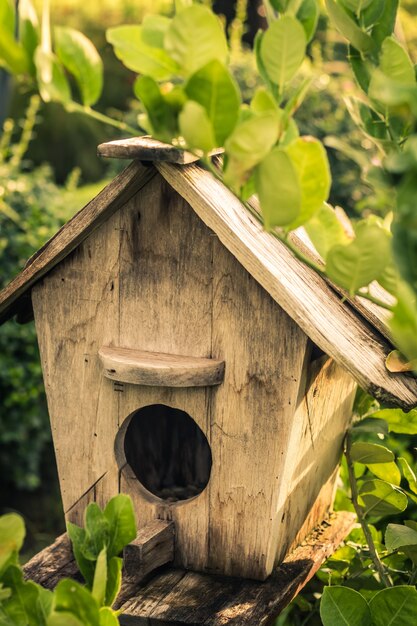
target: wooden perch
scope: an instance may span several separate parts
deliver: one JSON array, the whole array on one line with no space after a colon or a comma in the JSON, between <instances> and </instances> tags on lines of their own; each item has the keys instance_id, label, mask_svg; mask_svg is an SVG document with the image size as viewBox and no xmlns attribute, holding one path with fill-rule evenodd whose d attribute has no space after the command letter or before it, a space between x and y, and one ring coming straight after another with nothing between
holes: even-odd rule
<instances>
[{"instance_id":1,"label":"wooden perch","mask_svg":"<svg viewBox=\"0 0 417 626\"><path fill-rule=\"evenodd\" d=\"M175 530L174 523L158 519L151 522L139 531L135 540L125 547L123 554L123 576L132 584L138 584L144 580L152 571L172 561L174 557L174 548Z\"/></svg>"},{"instance_id":2,"label":"wooden perch","mask_svg":"<svg viewBox=\"0 0 417 626\"><path fill-rule=\"evenodd\" d=\"M125 348L102 347L99 351L99 356L104 369L104 375L108 378L115 381L139 385L166 387L198 387L218 385L223 381L225 364L221 361L211 359L136 350Z\"/></svg>"}]
</instances>

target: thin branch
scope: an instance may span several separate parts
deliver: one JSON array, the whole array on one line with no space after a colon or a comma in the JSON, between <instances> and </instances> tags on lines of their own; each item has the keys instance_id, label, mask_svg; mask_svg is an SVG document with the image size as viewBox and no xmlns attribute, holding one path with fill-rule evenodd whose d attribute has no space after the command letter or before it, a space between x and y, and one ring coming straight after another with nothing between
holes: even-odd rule
<instances>
[{"instance_id":1,"label":"thin branch","mask_svg":"<svg viewBox=\"0 0 417 626\"><path fill-rule=\"evenodd\" d=\"M392 587L393 584L380 558L375 546L374 541L363 511L359 504L358 495L359 497L353 463L350 452L351 446L351 442L349 433L346 438L344 454L346 458L351 492L351 499L360 524L364 533L368 545L370 556L379 575L381 581L385 587Z\"/></svg>"}]
</instances>

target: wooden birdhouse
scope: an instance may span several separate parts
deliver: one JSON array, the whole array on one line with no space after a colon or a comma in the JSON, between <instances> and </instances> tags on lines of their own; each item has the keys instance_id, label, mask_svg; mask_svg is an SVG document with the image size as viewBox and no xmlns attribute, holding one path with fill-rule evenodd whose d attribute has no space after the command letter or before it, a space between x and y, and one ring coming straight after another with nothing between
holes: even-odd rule
<instances>
[{"instance_id":1,"label":"wooden birdhouse","mask_svg":"<svg viewBox=\"0 0 417 626\"><path fill-rule=\"evenodd\" d=\"M64 507L68 519L78 521L88 502L103 504L119 491L133 496L140 528L156 518L174 521L176 534L175 563L188 569L263 580L331 509L344 436L350 420L357 382L382 401L411 409L417 401L417 381L403 374L390 374L383 363L390 347L380 309L362 300L346 301L336 288L300 261L278 239L264 231L256 219L218 180L181 151L143 138L103 145L100 153L135 160L28 261L24 269L0 294L0 322L15 315L23 322L35 318ZM312 255L299 236L294 242Z\"/></svg>"}]
</instances>

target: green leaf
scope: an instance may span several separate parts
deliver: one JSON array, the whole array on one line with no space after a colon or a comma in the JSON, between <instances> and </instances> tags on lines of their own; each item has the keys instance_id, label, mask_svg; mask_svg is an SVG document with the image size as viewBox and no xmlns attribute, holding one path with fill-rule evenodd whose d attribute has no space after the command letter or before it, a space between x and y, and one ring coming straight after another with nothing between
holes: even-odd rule
<instances>
[{"instance_id":1,"label":"green leaf","mask_svg":"<svg viewBox=\"0 0 417 626\"><path fill-rule=\"evenodd\" d=\"M216 139L214 133L214 129L204 108L196 102L190 100L185 105L179 116L179 122L180 132L189 148L193 150L199 150L206 154L216 147Z\"/></svg>"},{"instance_id":2,"label":"green leaf","mask_svg":"<svg viewBox=\"0 0 417 626\"><path fill-rule=\"evenodd\" d=\"M354 432L370 432L382 434L388 434L388 426L387 422L383 419L379 419L370 417L367 417L358 422L353 425Z\"/></svg>"},{"instance_id":3,"label":"green leaf","mask_svg":"<svg viewBox=\"0 0 417 626\"><path fill-rule=\"evenodd\" d=\"M180 66L182 74L189 75L204 66L210 61L216 59L225 64L228 54L227 41L222 27L219 18L206 7L201 5L193 5L176 14L171 23L165 35L165 48L172 58Z\"/></svg>"},{"instance_id":4,"label":"green leaf","mask_svg":"<svg viewBox=\"0 0 417 626\"><path fill-rule=\"evenodd\" d=\"M401 281L396 294L397 302L393 308L393 315L390 320L389 324L394 343L407 358L410 361L417 359L417 307L415 301L414 295L410 288ZM413 424L415 417L415 411L406 414L409 419L404 419L403 424L403 428L414 428Z\"/></svg>"},{"instance_id":5,"label":"green leaf","mask_svg":"<svg viewBox=\"0 0 417 626\"><path fill-rule=\"evenodd\" d=\"M340 221L337 217L334 209L328 203L323 203L319 209L304 225L305 230L317 251L325 261L329 251L335 244L344 245L348 244L351 240L345 231Z\"/></svg>"},{"instance_id":6,"label":"green leaf","mask_svg":"<svg viewBox=\"0 0 417 626\"><path fill-rule=\"evenodd\" d=\"M55 590L55 609L57 612L66 611L73 615L85 626L100 626L99 619L99 608L96 601L87 589L75 581L68 579L63 579L58 584Z\"/></svg>"},{"instance_id":7,"label":"green leaf","mask_svg":"<svg viewBox=\"0 0 417 626\"><path fill-rule=\"evenodd\" d=\"M372 30L371 36L378 48L381 47L380 46L387 36L391 35L394 30L397 15L399 0L385 0L382 13L380 15L377 22Z\"/></svg>"},{"instance_id":8,"label":"green leaf","mask_svg":"<svg viewBox=\"0 0 417 626\"><path fill-rule=\"evenodd\" d=\"M171 23L171 19L165 16L156 14L145 15L142 24L142 41L149 46L164 49L164 41L165 35Z\"/></svg>"},{"instance_id":9,"label":"green leaf","mask_svg":"<svg viewBox=\"0 0 417 626\"><path fill-rule=\"evenodd\" d=\"M304 29L307 43L310 42L313 37L316 30L320 13L318 3L316 0L303 0L299 9L296 15L298 21L300 22Z\"/></svg>"},{"instance_id":10,"label":"green leaf","mask_svg":"<svg viewBox=\"0 0 417 626\"><path fill-rule=\"evenodd\" d=\"M277 115L277 117L282 117L282 110L278 106L274 98L268 89L264 87L258 87L255 92L250 104L250 107L253 112L257 114L271 113Z\"/></svg>"},{"instance_id":11,"label":"green leaf","mask_svg":"<svg viewBox=\"0 0 417 626\"><path fill-rule=\"evenodd\" d=\"M362 54L353 46L349 44L349 60L357 82L361 89L366 93L368 93L369 86L371 78L371 68L370 64L368 60L363 58Z\"/></svg>"},{"instance_id":12,"label":"green leaf","mask_svg":"<svg viewBox=\"0 0 417 626\"><path fill-rule=\"evenodd\" d=\"M386 548L390 551L394 551L400 548L407 546L417 545L417 531L402 524L388 524L386 529L385 538L385 542Z\"/></svg>"},{"instance_id":13,"label":"green leaf","mask_svg":"<svg viewBox=\"0 0 417 626\"><path fill-rule=\"evenodd\" d=\"M293 230L310 219L322 206L328 197L331 182L330 169L325 149L320 141L311 137L300 137L285 148L285 150L289 157L298 175L299 183L301 190L301 209L297 217L288 227L289 230Z\"/></svg>"},{"instance_id":14,"label":"green leaf","mask_svg":"<svg viewBox=\"0 0 417 626\"><path fill-rule=\"evenodd\" d=\"M404 84L415 84L416 80L415 78L414 67L406 51L395 38L391 36L386 38L382 43L379 61L379 69L389 78Z\"/></svg>"},{"instance_id":15,"label":"green leaf","mask_svg":"<svg viewBox=\"0 0 417 626\"><path fill-rule=\"evenodd\" d=\"M107 607L102 607L99 612L100 622L100 626L119 626L119 622L117 617L117 613L114 612L111 608Z\"/></svg>"},{"instance_id":16,"label":"green leaf","mask_svg":"<svg viewBox=\"0 0 417 626\"><path fill-rule=\"evenodd\" d=\"M4 605L5 613L20 625L29 626L45 626L46 622L46 618L51 608L51 592L47 592L38 585L31 581L24 581L21 568L15 565L10 565L5 571L2 576L2 581L4 585L12 590L12 594Z\"/></svg>"},{"instance_id":17,"label":"green leaf","mask_svg":"<svg viewBox=\"0 0 417 626\"><path fill-rule=\"evenodd\" d=\"M107 606L111 606L114 602L120 590L122 581L122 570L123 560L118 557L113 557L108 561L107 580L105 603Z\"/></svg>"},{"instance_id":18,"label":"green leaf","mask_svg":"<svg viewBox=\"0 0 417 626\"><path fill-rule=\"evenodd\" d=\"M106 547L103 547L98 556L95 567L94 580L93 579L92 594L96 600L99 606L103 605L105 602L106 591L107 581L107 552Z\"/></svg>"},{"instance_id":19,"label":"green leaf","mask_svg":"<svg viewBox=\"0 0 417 626\"><path fill-rule=\"evenodd\" d=\"M302 200L302 193L298 173L289 155L280 148L274 148L262 161L255 170L255 187L258 195L266 230L272 229L277 226L285 226L294 222L300 213Z\"/></svg>"},{"instance_id":20,"label":"green leaf","mask_svg":"<svg viewBox=\"0 0 417 626\"><path fill-rule=\"evenodd\" d=\"M372 0L342 0L342 3L345 7L358 16L374 1Z\"/></svg>"},{"instance_id":21,"label":"green leaf","mask_svg":"<svg viewBox=\"0 0 417 626\"><path fill-rule=\"evenodd\" d=\"M394 461L394 455L391 450L381 445L372 443L362 442L356 442L352 444L350 454L353 462L359 462L368 465L374 463L378 464L383 463L388 463Z\"/></svg>"},{"instance_id":22,"label":"green leaf","mask_svg":"<svg viewBox=\"0 0 417 626\"><path fill-rule=\"evenodd\" d=\"M62 611L58 612L53 612L48 619L47 626L85 626L85 623L81 621L77 618L71 613L66 611Z\"/></svg>"},{"instance_id":23,"label":"green leaf","mask_svg":"<svg viewBox=\"0 0 417 626\"><path fill-rule=\"evenodd\" d=\"M221 62L215 59L200 69L191 76L185 86L185 92L188 97L202 106L205 110L214 130L217 145L222 146L235 127L238 120L239 110L241 99L239 89L234 79Z\"/></svg>"},{"instance_id":24,"label":"green leaf","mask_svg":"<svg viewBox=\"0 0 417 626\"><path fill-rule=\"evenodd\" d=\"M86 534L85 530L67 521L67 532L72 543L72 548L77 565L87 584L91 588L93 583L95 568L94 561L88 558L84 554L84 550L86 542Z\"/></svg>"},{"instance_id":25,"label":"green leaf","mask_svg":"<svg viewBox=\"0 0 417 626\"><path fill-rule=\"evenodd\" d=\"M25 527L23 519L21 516L15 513L11 513L0 516L0 572L13 555L18 553L22 547L25 536Z\"/></svg>"},{"instance_id":26,"label":"green leaf","mask_svg":"<svg viewBox=\"0 0 417 626\"><path fill-rule=\"evenodd\" d=\"M135 72L149 76L158 81L167 80L179 73L180 69L177 63L168 55L166 51L146 44L143 40L142 35L142 27L134 25L124 25L117 27L111 28L106 31L106 37L108 42L113 45L116 56L120 59L127 68Z\"/></svg>"},{"instance_id":27,"label":"green leaf","mask_svg":"<svg viewBox=\"0 0 417 626\"><path fill-rule=\"evenodd\" d=\"M388 261L390 254L390 236L386 230L373 223L363 222L359 223L356 232L356 237L350 244L333 246L328 252L326 264L326 272L329 278L347 290L352 297L361 287L366 286L381 275Z\"/></svg>"},{"instance_id":28,"label":"green leaf","mask_svg":"<svg viewBox=\"0 0 417 626\"><path fill-rule=\"evenodd\" d=\"M281 93L285 85L293 78L304 59L307 41L304 29L297 19L289 15L285 15L280 19L273 22L265 33L261 41L260 53L263 66L270 80L279 87Z\"/></svg>"},{"instance_id":29,"label":"green leaf","mask_svg":"<svg viewBox=\"0 0 417 626\"><path fill-rule=\"evenodd\" d=\"M320 616L324 626L370 626L371 622L368 604L364 597L358 592L347 587L335 586L325 587L323 593L320 604Z\"/></svg>"},{"instance_id":30,"label":"green leaf","mask_svg":"<svg viewBox=\"0 0 417 626\"><path fill-rule=\"evenodd\" d=\"M371 53L375 47L375 43L369 35L361 29L342 7L334 0L325 0L326 7L328 11L331 20L339 31L349 42L355 48L359 51L365 54Z\"/></svg>"},{"instance_id":31,"label":"green leaf","mask_svg":"<svg viewBox=\"0 0 417 626\"><path fill-rule=\"evenodd\" d=\"M225 147L227 158L227 162L224 175L225 182L235 190L239 190L245 181L246 177L246 173L256 166L270 151L277 141L279 129L279 120L276 114L272 113L261 114L253 115L238 124L230 136L225 143Z\"/></svg>"},{"instance_id":32,"label":"green leaf","mask_svg":"<svg viewBox=\"0 0 417 626\"><path fill-rule=\"evenodd\" d=\"M413 435L417 433L417 410L415 409L407 413L399 409L382 409L371 414L370 417L382 419L386 421L390 432Z\"/></svg>"},{"instance_id":33,"label":"green leaf","mask_svg":"<svg viewBox=\"0 0 417 626\"><path fill-rule=\"evenodd\" d=\"M54 31L55 51L57 56L63 65L75 78L80 91L82 101L84 105L90 106L96 103L101 94L103 85L103 65L100 57L96 49L92 43L84 34L77 30L66 27L55 27Z\"/></svg>"},{"instance_id":34,"label":"green leaf","mask_svg":"<svg viewBox=\"0 0 417 626\"><path fill-rule=\"evenodd\" d=\"M395 587L384 589L375 594L369 601L369 605L371 616L373 626L411 626L415 623L417 611L417 592L415 587L407 586L395 586Z\"/></svg>"},{"instance_id":35,"label":"green leaf","mask_svg":"<svg viewBox=\"0 0 417 626\"><path fill-rule=\"evenodd\" d=\"M402 491L388 483L378 479L365 481L360 487L358 500L366 515L374 517L382 517L386 515L396 514L405 510L408 503L407 498Z\"/></svg>"},{"instance_id":36,"label":"green leaf","mask_svg":"<svg viewBox=\"0 0 417 626\"><path fill-rule=\"evenodd\" d=\"M135 539L137 533L135 515L131 498L127 495L123 494L119 494L110 500L104 510L104 514L110 525L110 537L108 547L108 557L116 556L120 554L125 546Z\"/></svg>"},{"instance_id":37,"label":"green leaf","mask_svg":"<svg viewBox=\"0 0 417 626\"><path fill-rule=\"evenodd\" d=\"M403 474L407 481L410 489L414 494L417 494L417 478L413 470L406 459L403 457L399 457L398 461L399 461Z\"/></svg>"},{"instance_id":38,"label":"green leaf","mask_svg":"<svg viewBox=\"0 0 417 626\"><path fill-rule=\"evenodd\" d=\"M39 42L39 24L35 8L30 0L21 0L19 4L20 32L20 40L26 52L29 65L29 70L32 76L36 76L36 71L34 63L34 54ZM0 24L2 21L0 17Z\"/></svg>"},{"instance_id":39,"label":"green leaf","mask_svg":"<svg viewBox=\"0 0 417 626\"><path fill-rule=\"evenodd\" d=\"M26 51L22 44L15 40L13 30L8 28L7 23L0 21L0 66L5 65L6 69L13 74L22 74L28 72L30 67L29 59Z\"/></svg>"},{"instance_id":40,"label":"green leaf","mask_svg":"<svg viewBox=\"0 0 417 626\"><path fill-rule=\"evenodd\" d=\"M134 85L134 90L135 94L142 103L146 110L148 118L152 127L152 135L156 138L171 143L173 138L177 135L178 131L177 124L177 113L174 107L171 107L162 94L159 86L154 79L148 76L142 76L137 78Z\"/></svg>"},{"instance_id":41,"label":"green leaf","mask_svg":"<svg viewBox=\"0 0 417 626\"><path fill-rule=\"evenodd\" d=\"M367 464L368 469L378 478L382 480L390 483L397 486L400 486L401 480L401 474L395 462L385 462L380 464L378 463Z\"/></svg>"},{"instance_id":42,"label":"green leaf","mask_svg":"<svg viewBox=\"0 0 417 626\"><path fill-rule=\"evenodd\" d=\"M40 94L44 102L59 102L64 105L70 102L71 98L71 94L69 85L63 69L57 57L51 52L45 52L40 46L36 49L35 56L35 62L38 86Z\"/></svg>"}]
</instances>

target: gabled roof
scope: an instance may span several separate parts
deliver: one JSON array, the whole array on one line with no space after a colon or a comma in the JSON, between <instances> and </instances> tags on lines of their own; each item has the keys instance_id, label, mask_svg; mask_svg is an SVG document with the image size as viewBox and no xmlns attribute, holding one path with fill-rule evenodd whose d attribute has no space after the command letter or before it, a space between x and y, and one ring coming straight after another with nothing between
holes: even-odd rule
<instances>
[{"instance_id":1,"label":"gabled roof","mask_svg":"<svg viewBox=\"0 0 417 626\"><path fill-rule=\"evenodd\" d=\"M33 285L77 247L88 235L143 187L159 171L162 176L191 206L204 223L215 232L225 247L320 348L351 373L360 385L381 401L408 409L417 405L417 379L407 374L392 374L385 368L385 358L392 348L382 309L359 298L347 302L339 289L296 258L282 242L266 232L255 218L230 191L197 163L177 165L178 157L169 146L158 147L158 160L151 165L135 160L83 209L61 228L55 236L29 260L22 272L0 293L0 324L24 309ZM128 157L135 156L147 161L152 160L153 146L146 140L130 140ZM112 156L125 156L123 142L118 142L120 149L112 150ZM132 151L132 141L137 149Z\"/></svg>"}]
</instances>

